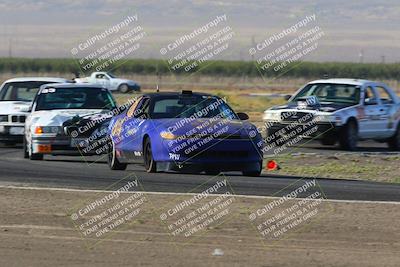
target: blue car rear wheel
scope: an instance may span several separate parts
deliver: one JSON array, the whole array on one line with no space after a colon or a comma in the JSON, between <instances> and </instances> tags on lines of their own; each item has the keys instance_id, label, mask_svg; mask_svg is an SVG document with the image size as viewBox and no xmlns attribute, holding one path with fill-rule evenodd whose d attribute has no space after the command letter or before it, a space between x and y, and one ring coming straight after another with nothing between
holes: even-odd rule
<instances>
[{"instance_id":1,"label":"blue car rear wheel","mask_svg":"<svg viewBox=\"0 0 400 267\"><path fill-rule=\"evenodd\" d=\"M258 164L259 166L257 170L243 170L242 172L243 176L257 177L261 175L262 169L262 161Z\"/></svg>"}]
</instances>

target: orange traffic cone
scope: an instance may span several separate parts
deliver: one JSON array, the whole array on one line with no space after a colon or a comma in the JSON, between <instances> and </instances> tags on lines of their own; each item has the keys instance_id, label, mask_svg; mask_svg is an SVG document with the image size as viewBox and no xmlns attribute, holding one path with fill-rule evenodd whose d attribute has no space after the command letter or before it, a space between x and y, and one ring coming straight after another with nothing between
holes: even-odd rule
<instances>
[{"instance_id":1,"label":"orange traffic cone","mask_svg":"<svg viewBox=\"0 0 400 267\"><path fill-rule=\"evenodd\" d=\"M280 168L279 164L274 160L269 160L266 165L265 168L268 171L272 171L279 170Z\"/></svg>"}]
</instances>

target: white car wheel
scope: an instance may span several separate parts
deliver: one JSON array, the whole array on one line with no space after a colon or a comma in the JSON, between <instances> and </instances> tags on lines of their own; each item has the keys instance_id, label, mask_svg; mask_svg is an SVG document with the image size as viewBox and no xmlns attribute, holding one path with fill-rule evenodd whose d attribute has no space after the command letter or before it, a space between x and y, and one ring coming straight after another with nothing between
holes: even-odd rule
<instances>
[{"instance_id":1,"label":"white car wheel","mask_svg":"<svg viewBox=\"0 0 400 267\"><path fill-rule=\"evenodd\" d=\"M129 88L127 84L121 84L118 88L119 92L123 93L127 93L129 90Z\"/></svg>"},{"instance_id":2,"label":"white car wheel","mask_svg":"<svg viewBox=\"0 0 400 267\"><path fill-rule=\"evenodd\" d=\"M33 153L32 150L32 146L33 145L29 144L27 149L28 151L28 156L30 160L43 160L44 155L39 153Z\"/></svg>"},{"instance_id":3,"label":"white car wheel","mask_svg":"<svg viewBox=\"0 0 400 267\"><path fill-rule=\"evenodd\" d=\"M395 151L400 151L400 125L399 125L396 132L394 136L390 138L388 142L388 147L389 145L390 150Z\"/></svg>"}]
</instances>

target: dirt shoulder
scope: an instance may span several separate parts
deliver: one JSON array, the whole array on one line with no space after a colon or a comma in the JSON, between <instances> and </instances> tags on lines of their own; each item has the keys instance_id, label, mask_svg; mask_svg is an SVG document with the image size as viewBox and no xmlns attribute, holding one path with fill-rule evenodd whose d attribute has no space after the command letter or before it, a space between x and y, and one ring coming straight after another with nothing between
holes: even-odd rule
<instances>
[{"instance_id":1,"label":"dirt shoulder","mask_svg":"<svg viewBox=\"0 0 400 267\"><path fill-rule=\"evenodd\" d=\"M337 153L333 155L312 153L304 154L295 155L279 155L267 158L265 161L274 160L279 164L280 169L269 173L284 175L291 175L309 177L318 177L342 179L349 179L373 181L379 182L400 183L400 171L399 166L400 156L395 154L394 155L376 154L366 154Z\"/></svg>"},{"instance_id":2,"label":"dirt shoulder","mask_svg":"<svg viewBox=\"0 0 400 267\"><path fill-rule=\"evenodd\" d=\"M140 214L131 222L114 230L103 237L84 237L79 229L80 222L71 219L75 211L81 210L87 204L103 198L109 193L19 189L0 188L0 266L7 266L189 266L391 266L399 266L400 233L399 229L400 213L400 205L375 203L356 203L323 201L319 203L317 213L278 238L264 237L260 234L258 222L249 220L249 213L262 210L275 199L268 198L240 198L229 195L218 204L228 203L230 213L216 223L211 223L189 237L173 235L171 230L176 218L171 221L160 219L165 212L182 208L186 215L198 210L199 204L183 207L179 204L191 200L191 196L159 194L140 194L130 205L135 205L145 196L145 203L140 208ZM291 200L286 203L290 207L301 204L299 200ZM133 194L124 194L124 203L128 203ZM278 214L284 207L279 207L271 212ZM214 200L218 197L208 197L208 201Z\"/></svg>"}]
</instances>

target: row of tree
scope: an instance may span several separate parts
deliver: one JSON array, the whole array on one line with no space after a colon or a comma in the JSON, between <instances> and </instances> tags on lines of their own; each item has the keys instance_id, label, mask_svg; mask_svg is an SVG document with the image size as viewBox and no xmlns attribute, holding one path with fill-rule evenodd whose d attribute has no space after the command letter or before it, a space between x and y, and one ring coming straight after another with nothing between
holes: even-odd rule
<instances>
[{"instance_id":1,"label":"row of tree","mask_svg":"<svg viewBox=\"0 0 400 267\"><path fill-rule=\"evenodd\" d=\"M343 77L377 79L400 79L400 63L384 64L331 62L327 63L307 62L297 62L289 64L283 67L276 68L280 63L270 64L271 66L263 69L262 66L257 66L255 62L233 61L207 61L196 65L189 70L183 68L173 68L174 63L170 64L166 61L153 59L130 59L116 62L106 69L119 74L148 74L163 75L173 72L177 74L190 74L195 72L206 75L225 76L246 76L253 77L261 75L268 77L287 77L318 78L326 76L333 77ZM50 59L10 58L0 58L0 72L23 73L76 73L87 74L96 69L88 68L85 72L77 59Z\"/></svg>"}]
</instances>

